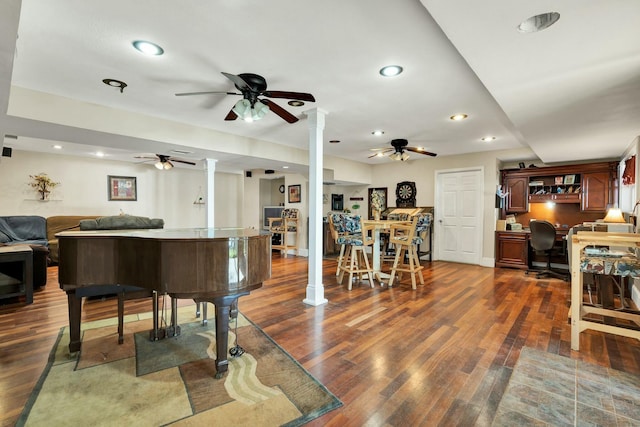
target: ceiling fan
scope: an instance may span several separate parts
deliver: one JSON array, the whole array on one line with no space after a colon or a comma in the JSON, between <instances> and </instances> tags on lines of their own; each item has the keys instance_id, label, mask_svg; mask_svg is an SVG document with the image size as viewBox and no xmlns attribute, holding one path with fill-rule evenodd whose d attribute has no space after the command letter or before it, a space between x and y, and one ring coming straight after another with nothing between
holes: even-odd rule
<instances>
[{"instance_id":1,"label":"ceiling fan","mask_svg":"<svg viewBox=\"0 0 640 427\"><path fill-rule=\"evenodd\" d=\"M268 91L265 78L259 75L251 73L244 73L236 75L224 72L221 73L232 81L240 93L223 91L210 91L183 93L176 93L175 96L186 96L212 94L241 95L243 99L237 102L224 119L228 121L235 120L239 117L246 121L252 121L261 119L270 110L289 123L295 123L299 119L271 100L259 97L291 99L289 100L315 102L314 96L308 93L304 93L287 91Z\"/></svg>"},{"instance_id":2,"label":"ceiling fan","mask_svg":"<svg viewBox=\"0 0 640 427\"><path fill-rule=\"evenodd\" d=\"M167 155L155 154L155 157L143 156L135 156L135 158L142 159L156 160L155 167L162 170L168 170L174 167L173 162L181 163L191 165L196 165L196 163L194 162L176 158Z\"/></svg>"},{"instance_id":3,"label":"ceiling fan","mask_svg":"<svg viewBox=\"0 0 640 427\"><path fill-rule=\"evenodd\" d=\"M394 152L388 156L393 160L397 160L404 161L409 159L410 155L404 151L409 151L434 157L438 154L426 151L423 147L416 147L408 146L408 141L405 139L393 139L390 143L392 147L390 148L375 148L370 150L377 152L368 158L377 157L381 157L388 153L393 151Z\"/></svg>"}]
</instances>

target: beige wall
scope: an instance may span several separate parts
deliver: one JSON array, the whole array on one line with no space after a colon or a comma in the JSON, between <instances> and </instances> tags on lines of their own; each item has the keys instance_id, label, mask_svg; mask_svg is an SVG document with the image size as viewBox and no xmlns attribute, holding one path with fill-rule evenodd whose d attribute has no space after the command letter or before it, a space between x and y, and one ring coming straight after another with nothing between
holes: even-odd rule
<instances>
[{"instance_id":1,"label":"beige wall","mask_svg":"<svg viewBox=\"0 0 640 427\"><path fill-rule=\"evenodd\" d=\"M12 158L4 157L0 162L0 215L38 215L46 217L56 215L118 215L121 211L127 214L163 218L167 228L188 227L203 227L206 223L206 206L193 204L200 191L206 198L206 172L174 167L171 171L159 171L149 164L142 164L21 151L13 149ZM215 195L225 195L215 201L215 225L220 227L227 226L242 226L243 187L242 176L222 173L215 173ZM107 201L107 175L132 176L137 177L138 201ZM51 194L49 202L38 202L36 193L29 185L29 175L45 172L52 178L60 183Z\"/></svg>"}]
</instances>

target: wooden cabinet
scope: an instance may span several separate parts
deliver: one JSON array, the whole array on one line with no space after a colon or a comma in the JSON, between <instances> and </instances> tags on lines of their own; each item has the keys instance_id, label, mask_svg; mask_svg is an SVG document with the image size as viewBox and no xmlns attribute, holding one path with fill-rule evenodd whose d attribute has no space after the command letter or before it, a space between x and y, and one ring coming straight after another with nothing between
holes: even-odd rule
<instances>
[{"instance_id":1,"label":"wooden cabinet","mask_svg":"<svg viewBox=\"0 0 640 427\"><path fill-rule=\"evenodd\" d=\"M496 234L496 267L510 267L522 269L528 269L528 234L524 232L500 232L499 230Z\"/></svg>"},{"instance_id":2,"label":"wooden cabinet","mask_svg":"<svg viewBox=\"0 0 640 427\"><path fill-rule=\"evenodd\" d=\"M611 195L610 174L607 172L595 172L591 173L587 173L582 175L582 185L583 193L581 210L586 212L595 211L606 211L609 204L613 203Z\"/></svg>"},{"instance_id":3,"label":"wooden cabinet","mask_svg":"<svg viewBox=\"0 0 640 427\"><path fill-rule=\"evenodd\" d=\"M576 211L590 214L605 213L608 207L617 202L617 162L603 162L601 163L579 164L560 166L501 170L501 174L503 189L509 192L501 212L502 219L508 214L529 212L529 204L549 202L564 204L576 204Z\"/></svg>"},{"instance_id":4,"label":"wooden cabinet","mask_svg":"<svg viewBox=\"0 0 640 427\"><path fill-rule=\"evenodd\" d=\"M505 208L506 212L513 213L518 213L527 212L528 208L528 184L529 180L528 177L518 176L513 176L505 178L503 182L504 190L508 193L506 199Z\"/></svg>"}]
</instances>

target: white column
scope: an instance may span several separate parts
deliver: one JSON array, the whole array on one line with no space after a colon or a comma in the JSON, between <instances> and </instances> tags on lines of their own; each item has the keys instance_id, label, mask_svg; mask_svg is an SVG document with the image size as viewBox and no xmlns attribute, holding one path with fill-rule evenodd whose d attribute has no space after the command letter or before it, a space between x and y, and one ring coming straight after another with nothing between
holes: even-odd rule
<instances>
[{"instance_id":1,"label":"white column","mask_svg":"<svg viewBox=\"0 0 640 427\"><path fill-rule=\"evenodd\" d=\"M308 284L306 290L306 298L302 301L306 304L316 306L329 302L324 296L324 288L322 282L322 246L323 242L322 233L322 195L323 173L323 132L326 112L316 108L305 112L308 118L309 126L309 233Z\"/></svg>"},{"instance_id":2,"label":"white column","mask_svg":"<svg viewBox=\"0 0 640 427\"><path fill-rule=\"evenodd\" d=\"M214 228L214 221L215 217L214 213L215 203L214 195L215 173L215 167L217 160L205 158L206 180L206 228Z\"/></svg>"}]
</instances>

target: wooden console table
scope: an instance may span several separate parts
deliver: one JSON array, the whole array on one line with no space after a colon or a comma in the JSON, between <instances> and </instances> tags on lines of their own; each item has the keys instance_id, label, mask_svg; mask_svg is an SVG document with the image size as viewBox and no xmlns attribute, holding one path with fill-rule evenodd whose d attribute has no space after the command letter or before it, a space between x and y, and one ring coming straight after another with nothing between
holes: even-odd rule
<instances>
[{"instance_id":1,"label":"wooden console table","mask_svg":"<svg viewBox=\"0 0 640 427\"><path fill-rule=\"evenodd\" d=\"M640 277L640 259L633 254L617 257L585 257L584 248L588 246L604 246L640 248L640 235L631 233L615 233L582 231L573 235L571 245L571 278L571 349L579 351L579 340L581 332L588 329L634 338L640 340L640 313L629 310L615 310L610 308L596 307L584 303L583 278L583 272L599 274L608 274L621 277ZM590 314L599 315L627 321L637 325L638 329L599 322L584 318Z\"/></svg>"},{"instance_id":2,"label":"wooden console table","mask_svg":"<svg viewBox=\"0 0 640 427\"><path fill-rule=\"evenodd\" d=\"M0 298L7 298L24 295L27 304L33 303L33 254L30 245L8 245L6 246L0 246L0 264L4 263L17 262L21 263L22 267L22 274L20 279L11 277L4 275L10 281L4 285L1 277L0 280ZM8 293L3 291L8 289Z\"/></svg>"}]
</instances>

